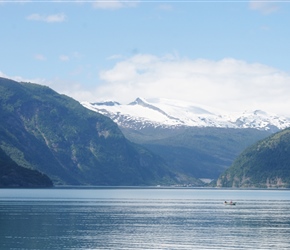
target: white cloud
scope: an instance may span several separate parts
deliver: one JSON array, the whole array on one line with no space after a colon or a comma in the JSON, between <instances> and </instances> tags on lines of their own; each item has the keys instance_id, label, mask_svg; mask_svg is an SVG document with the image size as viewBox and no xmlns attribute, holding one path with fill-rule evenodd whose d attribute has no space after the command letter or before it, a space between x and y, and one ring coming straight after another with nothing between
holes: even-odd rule
<instances>
[{"instance_id":1,"label":"white cloud","mask_svg":"<svg viewBox=\"0 0 290 250\"><path fill-rule=\"evenodd\" d=\"M65 55L60 55L59 58L59 60L64 61L69 61L70 60L69 56Z\"/></svg>"},{"instance_id":2,"label":"white cloud","mask_svg":"<svg viewBox=\"0 0 290 250\"><path fill-rule=\"evenodd\" d=\"M12 79L33 82L49 86L58 92L72 97L80 101L88 101L93 102L110 99L124 103L129 103L138 97L151 98L166 98L187 101L203 105L210 106L227 111L239 111L259 109L269 112L290 116L290 100L289 96L290 90L290 74L268 66L256 63L251 63L231 58L227 58L217 61L202 59L194 60L173 55L168 55L161 57L145 54L139 54L118 62L110 69L100 72L99 77L101 81L91 79L89 87L77 81L73 82L61 79L50 79L49 81L41 79L28 80L20 77L8 77ZM7 77L4 73L0 72L0 76ZM99 83L94 86L92 85L94 81Z\"/></svg>"},{"instance_id":3,"label":"white cloud","mask_svg":"<svg viewBox=\"0 0 290 250\"><path fill-rule=\"evenodd\" d=\"M4 73L0 71L0 77L1 77L14 80L15 81L22 82L26 82L37 83L41 85L47 85L45 86L51 85L44 79L38 78L32 79L24 78L20 76L9 76Z\"/></svg>"},{"instance_id":4,"label":"white cloud","mask_svg":"<svg viewBox=\"0 0 290 250\"><path fill-rule=\"evenodd\" d=\"M34 54L34 58L35 60L44 61L46 60L46 57L44 55L40 54L36 54L35 56Z\"/></svg>"},{"instance_id":5,"label":"white cloud","mask_svg":"<svg viewBox=\"0 0 290 250\"><path fill-rule=\"evenodd\" d=\"M173 10L173 6L169 4L160 4L158 7L159 10L168 11L172 11Z\"/></svg>"},{"instance_id":6,"label":"white cloud","mask_svg":"<svg viewBox=\"0 0 290 250\"><path fill-rule=\"evenodd\" d=\"M112 55L106 58L108 60L114 60L123 58L124 57L120 54L116 54Z\"/></svg>"},{"instance_id":7,"label":"white cloud","mask_svg":"<svg viewBox=\"0 0 290 250\"><path fill-rule=\"evenodd\" d=\"M0 73L0 77L7 78L7 77L1 70Z\"/></svg>"},{"instance_id":8,"label":"white cloud","mask_svg":"<svg viewBox=\"0 0 290 250\"><path fill-rule=\"evenodd\" d=\"M50 23L60 22L64 22L66 19L66 15L63 13L56 14L52 15L42 15L38 14L34 13L36 14L32 14L26 17L27 20L36 21L40 21Z\"/></svg>"},{"instance_id":9,"label":"white cloud","mask_svg":"<svg viewBox=\"0 0 290 250\"><path fill-rule=\"evenodd\" d=\"M264 14L269 14L275 12L279 9L279 6L277 5L277 1L273 0L274 1L259 1L251 0L249 4L250 9L253 10L258 11Z\"/></svg>"},{"instance_id":10,"label":"white cloud","mask_svg":"<svg viewBox=\"0 0 290 250\"><path fill-rule=\"evenodd\" d=\"M286 73L262 64L252 63L228 58L218 61L214 61L202 59L194 60L172 56L160 57L139 54L118 63L111 69L100 72L100 77L102 84L98 86L96 90L88 101L97 101L97 99L113 99L125 103L133 101L136 97L153 98L161 97L166 98L178 99L220 108L231 111L239 111L247 109L262 109L269 112L282 113L289 112L290 100L288 94L290 91L290 76Z\"/></svg>"},{"instance_id":11,"label":"white cloud","mask_svg":"<svg viewBox=\"0 0 290 250\"><path fill-rule=\"evenodd\" d=\"M93 4L93 7L97 9L103 9L114 10L122 8L134 7L137 6L139 1L133 1L135 0L130 1L114 0L99 0L101 1L95 0Z\"/></svg>"},{"instance_id":12,"label":"white cloud","mask_svg":"<svg viewBox=\"0 0 290 250\"><path fill-rule=\"evenodd\" d=\"M42 78L27 78L20 76L15 76L7 75L1 71L0 72L0 77L11 79L20 82L29 82L38 84L49 87L55 91L61 94L64 94L76 99L77 100L87 100L91 97L92 93L90 90L87 90L82 87L82 85L76 82L68 81L62 79L56 78L49 80Z\"/></svg>"}]
</instances>

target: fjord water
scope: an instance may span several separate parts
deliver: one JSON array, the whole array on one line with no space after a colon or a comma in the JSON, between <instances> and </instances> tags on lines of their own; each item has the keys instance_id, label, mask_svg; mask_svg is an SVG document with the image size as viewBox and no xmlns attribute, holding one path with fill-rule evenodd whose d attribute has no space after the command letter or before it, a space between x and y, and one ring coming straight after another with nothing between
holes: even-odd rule
<instances>
[{"instance_id":1,"label":"fjord water","mask_svg":"<svg viewBox=\"0 0 290 250\"><path fill-rule=\"evenodd\" d=\"M72 189L0 189L0 249L164 249L290 249L290 190L232 190L210 189L176 189L150 188L146 189L120 188L102 188ZM236 206L223 205L223 201L232 200L237 202Z\"/></svg>"}]
</instances>

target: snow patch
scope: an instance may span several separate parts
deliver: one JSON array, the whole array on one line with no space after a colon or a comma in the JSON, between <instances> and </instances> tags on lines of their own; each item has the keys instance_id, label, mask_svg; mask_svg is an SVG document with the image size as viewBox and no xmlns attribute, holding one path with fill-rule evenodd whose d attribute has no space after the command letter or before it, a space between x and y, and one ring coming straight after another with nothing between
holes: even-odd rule
<instances>
[{"instance_id":1,"label":"snow patch","mask_svg":"<svg viewBox=\"0 0 290 250\"><path fill-rule=\"evenodd\" d=\"M113 101L97 102L93 103L85 102L80 103L85 107L109 117L120 126L125 127L137 128L152 127L157 127L161 126L166 127L187 126L194 127L208 127L231 128L253 128L261 130L270 130L274 132L285 128L290 127L290 119L285 117L279 117L274 114L269 114L260 110L246 111L242 113L229 113L210 107L193 103L169 99L152 99L146 100L143 98L136 98L136 100L128 104L123 104Z\"/></svg>"}]
</instances>

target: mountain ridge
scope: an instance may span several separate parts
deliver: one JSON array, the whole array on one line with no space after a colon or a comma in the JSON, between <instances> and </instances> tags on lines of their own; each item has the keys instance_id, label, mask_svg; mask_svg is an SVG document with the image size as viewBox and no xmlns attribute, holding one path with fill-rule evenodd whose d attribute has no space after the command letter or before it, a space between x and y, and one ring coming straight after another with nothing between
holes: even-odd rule
<instances>
[{"instance_id":1,"label":"mountain ridge","mask_svg":"<svg viewBox=\"0 0 290 250\"><path fill-rule=\"evenodd\" d=\"M287 119L272 115L268 115L265 111L256 110L252 112L247 112L233 116L225 114L222 111L179 101L167 100L159 103L157 99L151 103L141 98L137 98L135 101L125 105L112 101L108 101L105 103L95 103L95 105L87 103L81 103L86 107L107 116L117 123L125 136L131 141L140 144L156 154L162 157L170 168L185 175L197 178L218 179L221 173L231 166L232 163L241 152L249 146L286 126L290 125ZM195 120L195 124L191 119Z\"/></svg>"},{"instance_id":2,"label":"mountain ridge","mask_svg":"<svg viewBox=\"0 0 290 250\"><path fill-rule=\"evenodd\" d=\"M180 102L175 102L168 108L161 109L161 106L156 107L152 104L138 97L135 101L123 106L122 104L112 101L87 107L96 112L99 112L109 117L118 124L124 135L131 141L139 144L145 147L154 153L162 157L170 168L185 175L197 178L217 179L221 173L227 169L242 150L258 140L262 139L271 134L270 129L265 130L261 129L247 128L240 129L228 127L215 127L210 124L207 126L190 126L186 125L186 120L177 124L178 120L181 116L177 117L178 112L168 114L173 105L179 111L182 106L182 112L186 112L185 108L189 108L193 112L198 115L215 116L212 110L207 110L203 107L199 107ZM159 117L153 115L159 114L167 118L171 116L178 119L174 119L175 125L164 125ZM266 115L260 111L256 111L255 115ZM148 114L152 115L146 120L142 118ZM127 113L121 113L124 108ZM145 111L145 115L141 113ZM109 103L109 106L105 103ZM152 118L150 122L149 118ZM159 122L151 121L154 120Z\"/></svg>"},{"instance_id":3,"label":"mountain ridge","mask_svg":"<svg viewBox=\"0 0 290 250\"><path fill-rule=\"evenodd\" d=\"M235 128L239 129L246 128L252 128L260 130L267 130L272 132L276 132L290 126L290 119L286 117L268 113L261 110L246 111L239 113L230 113L212 108L187 102L165 99L155 99L151 102L139 97L136 100L128 104L121 104L115 101L99 102L92 103L88 102L81 102L82 105L91 110L96 111L104 115L109 117L120 126L126 128L142 129L148 127L158 127L171 128L184 126L187 127L208 127L231 128Z\"/></svg>"},{"instance_id":4,"label":"mountain ridge","mask_svg":"<svg viewBox=\"0 0 290 250\"><path fill-rule=\"evenodd\" d=\"M170 171L162 159L141 146L131 142L125 138L118 126L107 117L87 109L77 101L67 96L59 94L48 87L36 84L15 81L0 77L0 115L1 119L0 128L0 148L18 165L27 169L37 170L47 175L55 185L143 185L172 184L176 182L176 174ZM0 170L4 166L0 165Z\"/></svg>"}]
</instances>

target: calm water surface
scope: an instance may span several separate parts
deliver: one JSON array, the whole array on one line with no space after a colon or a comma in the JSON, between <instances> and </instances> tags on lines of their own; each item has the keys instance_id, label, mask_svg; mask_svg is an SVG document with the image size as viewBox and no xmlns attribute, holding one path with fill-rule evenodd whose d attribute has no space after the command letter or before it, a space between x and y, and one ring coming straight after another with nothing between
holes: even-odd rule
<instances>
[{"instance_id":1,"label":"calm water surface","mask_svg":"<svg viewBox=\"0 0 290 250\"><path fill-rule=\"evenodd\" d=\"M0 189L0 249L106 249L270 249L290 249L290 190L243 190L187 189L97 189ZM227 206L223 205L224 200L238 201L236 206Z\"/></svg>"}]
</instances>

